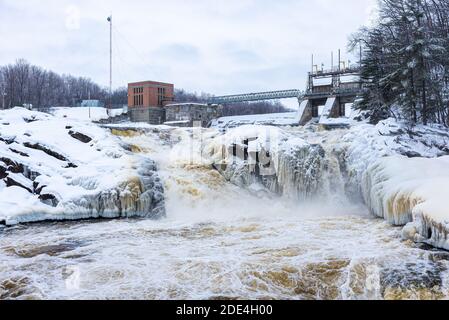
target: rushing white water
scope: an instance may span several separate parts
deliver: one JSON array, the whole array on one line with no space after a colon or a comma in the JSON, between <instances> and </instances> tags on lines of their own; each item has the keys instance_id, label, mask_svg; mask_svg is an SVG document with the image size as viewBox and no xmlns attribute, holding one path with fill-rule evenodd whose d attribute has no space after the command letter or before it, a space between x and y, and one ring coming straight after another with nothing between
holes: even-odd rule
<instances>
[{"instance_id":1,"label":"rushing white water","mask_svg":"<svg viewBox=\"0 0 449 320\"><path fill-rule=\"evenodd\" d=\"M208 130L198 139L191 139L192 131L173 129L146 133L140 136L123 137L123 140L158 163L160 175L165 184L167 218L160 221L142 220L130 220L28 225L0 230L0 298L113 299L205 299L221 298L278 299L354 299L449 298L448 275L449 254L418 247L410 242L401 242L401 229L391 227L384 221L371 218L363 206L351 205L339 194L342 183L328 177L328 191L336 190L327 201L298 202L293 199L280 197L255 187L245 189L228 182L201 157L205 145L217 134ZM322 143L339 135L315 134L299 131L309 143ZM338 161L332 156L329 160L334 172L339 169ZM324 147L327 152L334 151L331 142Z\"/></svg>"}]
</instances>

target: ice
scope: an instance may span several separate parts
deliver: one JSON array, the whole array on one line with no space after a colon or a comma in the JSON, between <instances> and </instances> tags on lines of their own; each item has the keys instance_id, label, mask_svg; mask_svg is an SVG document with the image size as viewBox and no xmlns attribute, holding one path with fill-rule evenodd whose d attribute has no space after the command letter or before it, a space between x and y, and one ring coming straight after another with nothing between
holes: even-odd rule
<instances>
[{"instance_id":1,"label":"ice","mask_svg":"<svg viewBox=\"0 0 449 320\"><path fill-rule=\"evenodd\" d=\"M164 215L164 192L162 184L157 174L156 164L146 157L128 152L120 139L112 135L109 129L103 129L88 121L66 118L27 110L22 107L0 112L0 182L0 221L8 225L17 223L50 220L68 220L103 217L107 218L139 216L144 217L159 217ZM70 135L70 131L76 131L92 139L89 143L84 143Z\"/></svg>"},{"instance_id":2,"label":"ice","mask_svg":"<svg viewBox=\"0 0 449 320\"><path fill-rule=\"evenodd\" d=\"M209 146L207 152L211 154L215 161L215 166L227 180L241 187L254 189L254 185L260 184L268 191L296 201L310 199L327 193L325 174L328 159L322 147L317 145L312 145L300 138L288 133L280 128L259 126L244 126L236 129L229 130L225 135L217 137Z\"/></svg>"},{"instance_id":3,"label":"ice","mask_svg":"<svg viewBox=\"0 0 449 320\"><path fill-rule=\"evenodd\" d=\"M16 108L12 110L0 112L0 208L0 220L7 224L35 221L107 217L128 217L132 216L155 217L163 216L165 212L163 183L172 186L179 183L180 193L205 198L211 190L198 181L192 184L186 170L171 172L177 167L206 172L219 186L225 181L265 198L278 197L299 202L320 199L330 199L335 193L342 193L352 201L363 201L374 215L384 218L392 224L404 226L404 237L448 249L447 237L449 215L444 202L448 197L449 169L449 131L440 126L419 126L411 128L405 123L392 119L385 120L376 125L345 119L352 127L327 131L314 124L301 127L259 125L268 119L266 115L221 118L212 129L190 128L176 128L128 123L101 128L88 121L75 120ZM276 115L280 125L286 119L298 119L298 113ZM84 143L70 135L70 131L77 132L89 138ZM157 165L149 157L164 167L164 182L159 177ZM175 191L171 190L171 197L183 197ZM211 170L220 176L223 181L214 176ZM246 121L259 124L242 125Z\"/></svg>"},{"instance_id":4,"label":"ice","mask_svg":"<svg viewBox=\"0 0 449 320\"><path fill-rule=\"evenodd\" d=\"M384 218L392 224L402 226L408 224L403 231L403 236L408 239L429 244L440 248L449 249L448 236L448 230L449 212L445 203L449 196L449 167L448 148L449 134L446 128L435 126L419 126L412 128L403 123L390 119L381 122L376 126L361 124L352 127L343 139L344 143L348 143L345 158L348 175L348 185L354 194L359 189L366 204L374 215Z\"/></svg>"},{"instance_id":5,"label":"ice","mask_svg":"<svg viewBox=\"0 0 449 320\"><path fill-rule=\"evenodd\" d=\"M224 117L217 119L212 122L212 127L224 131L245 125L257 125L288 126L298 126L300 121L299 114L298 112L289 112L287 113L264 114L262 115L252 115L238 116Z\"/></svg>"},{"instance_id":6,"label":"ice","mask_svg":"<svg viewBox=\"0 0 449 320\"><path fill-rule=\"evenodd\" d=\"M99 107L79 107L75 108L61 107L56 108L52 108L51 112L54 116L59 117L65 118L73 120L98 121L122 115L126 111L122 108L118 109L113 109L109 110L105 108Z\"/></svg>"},{"instance_id":7,"label":"ice","mask_svg":"<svg viewBox=\"0 0 449 320\"><path fill-rule=\"evenodd\" d=\"M409 158L398 156L393 156L381 159L368 168L362 184L366 201L370 208L378 215L387 219L390 223L401 226L410 223L404 230L404 236L415 241L424 242L443 249L449 249L449 213L446 200L449 199L449 156L437 158Z\"/></svg>"}]
</instances>

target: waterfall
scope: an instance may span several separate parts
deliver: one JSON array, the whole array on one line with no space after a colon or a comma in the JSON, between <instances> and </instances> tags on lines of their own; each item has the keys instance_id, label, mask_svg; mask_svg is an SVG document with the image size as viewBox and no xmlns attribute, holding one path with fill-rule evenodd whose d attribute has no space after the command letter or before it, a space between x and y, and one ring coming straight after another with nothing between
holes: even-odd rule
<instances>
[{"instance_id":1,"label":"waterfall","mask_svg":"<svg viewBox=\"0 0 449 320\"><path fill-rule=\"evenodd\" d=\"M339 163L344 160L339 153L329 144L309 143L302 139L276 128L258 127L240 127L212 141L207 150L213 160L214 166L229 182L241 187L255 189L256 185L263 187L268 192L293 200L305 201L320 198L330 198L334 196L343 194L345 189L345 182L341 168L345 166Z\"/></svg>"}]
</instances>

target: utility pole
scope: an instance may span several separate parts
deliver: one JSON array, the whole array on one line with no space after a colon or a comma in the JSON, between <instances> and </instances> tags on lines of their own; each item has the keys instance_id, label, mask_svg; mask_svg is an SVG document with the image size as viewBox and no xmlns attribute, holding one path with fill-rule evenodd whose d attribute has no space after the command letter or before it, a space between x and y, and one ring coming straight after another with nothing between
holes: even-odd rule
<instances>
[{"instance_id":1,"label":"utility pole","mask_svg":"<svg viewBox=\"0 0 449 320\"><path fill-rule=\"evenodd\" d=\"M108 112L108 116L109 114L109 109L113 108L112 107L112 13L107 19L110 25L110 78L109 95L109 99Z\"/></svg>"}]
</instances>

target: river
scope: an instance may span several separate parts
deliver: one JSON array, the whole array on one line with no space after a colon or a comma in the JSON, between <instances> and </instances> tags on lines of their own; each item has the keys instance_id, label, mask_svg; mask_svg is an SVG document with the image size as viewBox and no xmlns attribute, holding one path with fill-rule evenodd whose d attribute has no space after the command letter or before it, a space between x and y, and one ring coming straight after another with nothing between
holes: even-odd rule
<instances>
[{"instance_id":1,"label":"river","mask_svg":"<svg viewBox=\"0 0 449 320\"><path fill-rule=\"evenodd\" d=\"M185 143L185 131L175 131L161 138L161 132L139 136L124 134L123 140L133 144L136 151L147 154L158 163L161 177L165 183L167 218L159 221L131 219L32 224L0 229L0 299L289 299L449 299L449 254L401 240L401 229L390 226L384 221L371 217L364 206L340 199L318 202L300 203L252 190L243 189L229 183L215 170L195 162L196 152L185 153L185 149L200 150L193 144Z\"/></svg>"}]
</instances>

